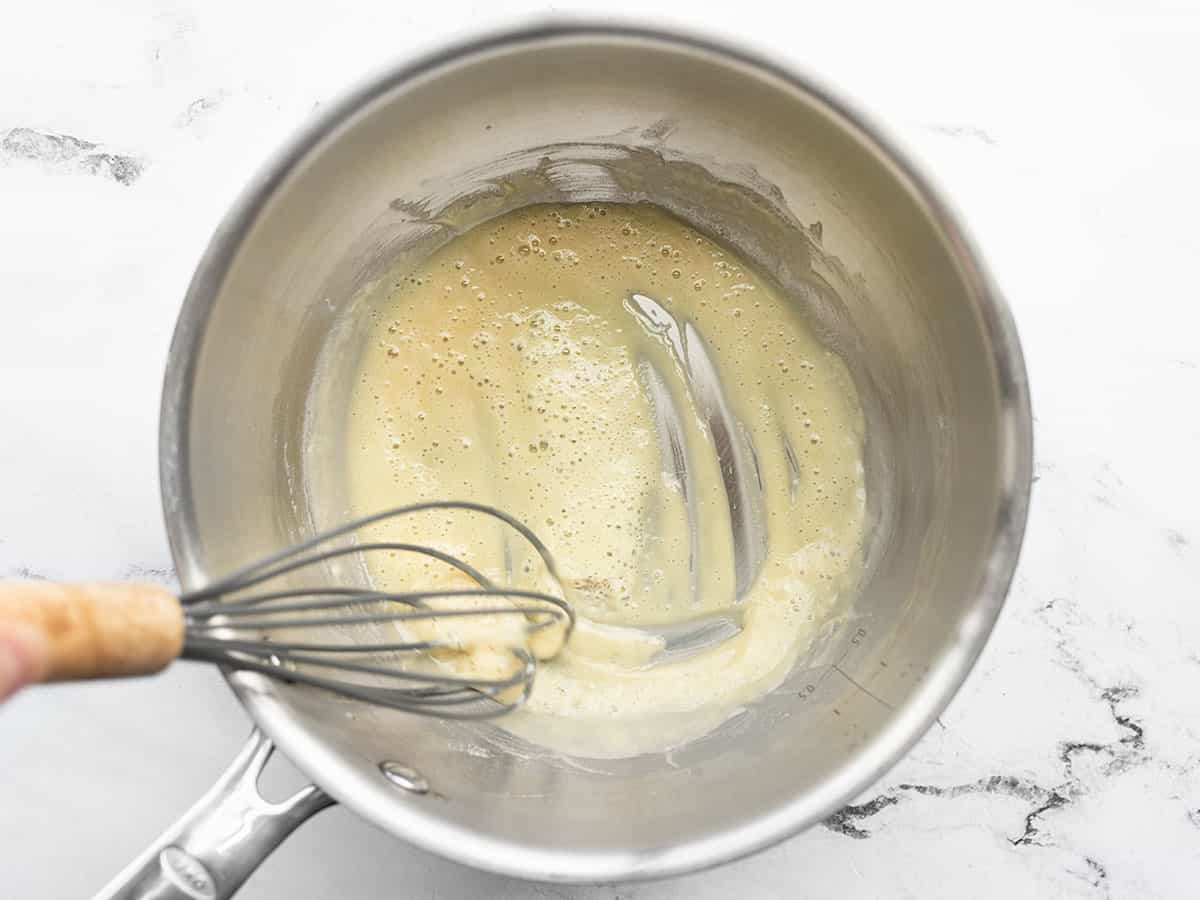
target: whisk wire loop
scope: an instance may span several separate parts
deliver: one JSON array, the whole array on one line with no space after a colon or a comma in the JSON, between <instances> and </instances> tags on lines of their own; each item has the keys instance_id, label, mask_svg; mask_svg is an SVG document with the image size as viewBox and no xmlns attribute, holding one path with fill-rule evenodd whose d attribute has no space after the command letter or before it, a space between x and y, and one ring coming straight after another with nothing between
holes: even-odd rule
<instances>
[{"instance_id":1,"label":"whisk wire loop","mask_svg":"<svg viewBox=\"0 0 1200 900\"><path fill-rule=\"evenodd\" d=\"M530 694L538 662L528 647L502 644L503 633L456 632L452 621L488 617L491 626L511 617L522 617L526 638L560 624L564 643L575 621L572 609L564 598L544 591L500 586L459 557L428 545L385 541L355 542L359 530L389 519L431 511L458 510L486 515L511 528L531 546L560 591L562 585L549 550L526 525L500 509L469 501L436 501L399 507L357 519L239 569L232 574L182 596L186 623L183 656L338 693L342 696L408 712L462 719L488 718L520 706ZM406 552L427 556L467 576L478 587L403 591L388 591L332 585L269 588L268 582L351 555ZM488 669L456 674L453 661L481 645L493 654ZM288 633L321 628L322 636L310 640ZM388 640L378 629L399 628L398 640ZM506 655L512 656L506 667L496 660Z\"/></svg>"}]
</instances>

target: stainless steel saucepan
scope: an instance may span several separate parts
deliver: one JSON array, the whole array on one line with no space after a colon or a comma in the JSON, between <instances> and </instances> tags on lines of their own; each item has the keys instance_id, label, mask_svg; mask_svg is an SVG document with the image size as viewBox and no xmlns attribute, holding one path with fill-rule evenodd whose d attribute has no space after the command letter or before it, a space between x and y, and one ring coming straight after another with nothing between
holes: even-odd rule
<instances>
[{"instance_id":1,"label":"stainless steel saucepan","mask_svg":"<svg viewBox=\"0 0 1200 900\"><path fill-rule=\"evenodd\" d=\"M632 27L553 25L483 37L391 70L329 108L265 168L218 230L191 283L171 349L161 419L161 479L167 526L180 580L187 589L344 517L339 431L374 286L396 267L417 260L457 232L521 205L557 200L654 202L736 247L786 288L822 338L848 361L864 406L870 542L862 591L834 615L784 687L703 739L670 754L575 765L506 736L493 725L432 721L241 673L228 679L260 731L215 789L100 896L225 899L297 824L335 799L399 838L468 865L531 879L576 882L640 879L686 872L748 854L822 820L896 762L942 711L983 648L1012 576L1025 522L1031 471L1031 418L1022 357L1010 315L960 226L925 180L860 117L818 84L758 55L701 39ZM267 803L254 788L272 741L317 785L285 803Z\"/></svg>"}]
</instances>

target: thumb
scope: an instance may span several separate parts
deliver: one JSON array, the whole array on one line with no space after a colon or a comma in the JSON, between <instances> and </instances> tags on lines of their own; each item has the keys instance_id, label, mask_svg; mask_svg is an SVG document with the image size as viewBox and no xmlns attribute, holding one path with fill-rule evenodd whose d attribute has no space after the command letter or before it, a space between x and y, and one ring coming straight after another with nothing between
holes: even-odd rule
<instances>
[{"instance_id":1,"label":"thumb","mask_svg":"<svg viewBox=\"0 0 1200 900\"><path fill-rule=\"evenodd\" d=\"M47 664L47 649L45 641L40 632L26 624L0 624L0 702L27 684L39 680L45 672Z\"/></svg>"}]
</instances>

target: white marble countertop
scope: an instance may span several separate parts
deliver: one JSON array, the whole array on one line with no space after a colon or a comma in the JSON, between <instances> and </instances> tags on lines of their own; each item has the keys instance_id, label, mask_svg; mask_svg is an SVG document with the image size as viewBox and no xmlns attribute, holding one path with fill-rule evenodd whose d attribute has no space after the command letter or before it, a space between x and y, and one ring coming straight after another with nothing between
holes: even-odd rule
<instances>
[{"instance_id":1,"label":"white marble countertop","mask_svg":"<svg viewBox=\"0 0 1200 900\"><path fill-rule=\"evenodd\" d=\"M721 11L665 0L653 12L782 53L855 97L896 135L957 203L1011 301L1027 353L1037 424L1038 477L1025 549L1009 604L981 661L941 722L893 772L832 820L767 852L712 872L653 884L583 888L534 886L469 870L401 844L338 808L305 825L249 882L240 897L755 898L831 897L1192 897L1200 880L1200 379L1200 173L1200 15L1193 3L1016 3L983 17L954 2L779 4L742 0ZM191 269L216 222L253 169L314 108L384 62L502 15L535 10L526 2L296 4L185 0L16 4L0 31L0 576L171 578L157 489L157 399L169 336ZM86 897L205 789L248 733L248 721L215 672L183 664L164 676L129 684L35 689L0 711L0 895L21 899ZM616 0L605 11L643 13L645 4Z\"/></svg>"}]
</instances>

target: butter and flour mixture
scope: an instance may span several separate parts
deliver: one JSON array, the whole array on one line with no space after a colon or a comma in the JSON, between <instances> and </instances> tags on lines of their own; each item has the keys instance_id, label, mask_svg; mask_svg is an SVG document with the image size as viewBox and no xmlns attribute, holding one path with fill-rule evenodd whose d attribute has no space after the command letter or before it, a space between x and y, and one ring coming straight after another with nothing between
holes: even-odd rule
<instances>
[{"instance_id":1,"label":"butter and flour mixture","mask_svg":"<svg viewBox=\"0 0 1200 900\"><path fill-rule=\"evenodd\" d=\"M860 565L864 511L861 416L851 380L839 358L820 346L788 299L733 252L653 206L591 205L531 206L492 220L449 242L414 271L389 281L355 384L345 456L352 515L425 500L470 499L502 508L532 527L553 554L579 622L568 645L554 660L542 664L525 709L496 721L499 726L539 745L579 756L612 757L664 750L702 735L782 682L839 593L852 589ZM386 522L372 530L371 538L426 543L458 555L503 585L530 565L527 553L477 518L443 516ZM380 588L402 590L452 577L427 559L401 553L372 563L371 578ZM718 623L721 640L694 640L688 622Z\"/></svg>"}]
</instances>

